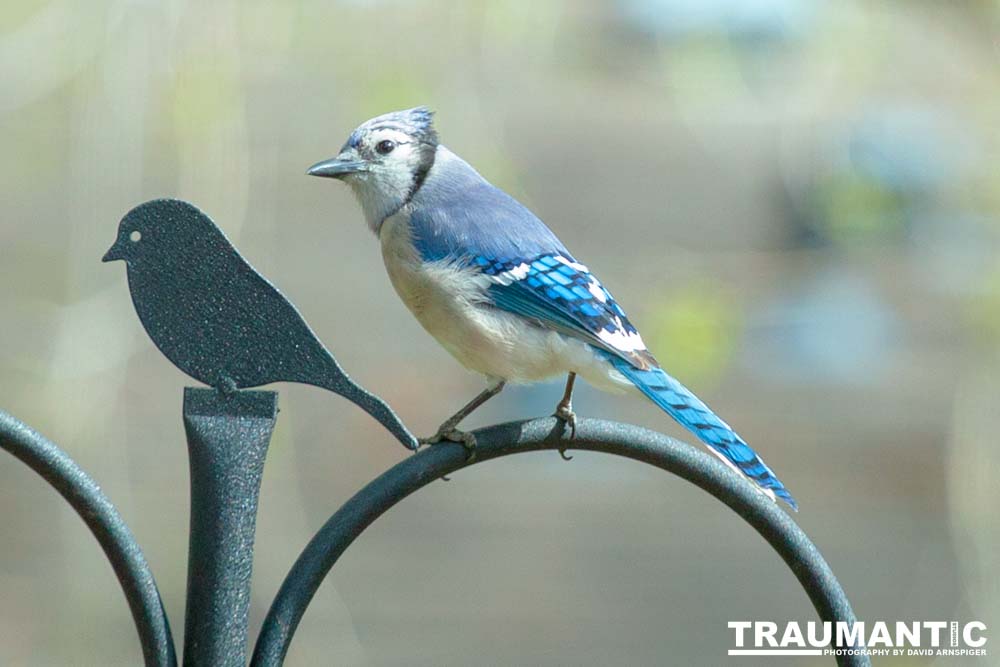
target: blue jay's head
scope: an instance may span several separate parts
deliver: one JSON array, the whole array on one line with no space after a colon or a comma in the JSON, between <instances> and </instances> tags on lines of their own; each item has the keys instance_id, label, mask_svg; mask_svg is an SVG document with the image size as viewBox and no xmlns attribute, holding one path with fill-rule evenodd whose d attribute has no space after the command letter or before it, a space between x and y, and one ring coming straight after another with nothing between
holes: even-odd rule
<instances>
[{"instance_id":1,"label":"blue jay's head","mask_svg":"<svg viewBox=\"0 0 1000 667\"><path fill-rule=\"evenodd\" d=\"M392 214L405 204L423 181L434 162L438 141L431 113L425 106L393 112L370 119L354 130L336 157L315 164L306 172L310 175L340 179L350 185L360 202L370 225L376 229L383 219Z\"/></svg>"}]
</instances>

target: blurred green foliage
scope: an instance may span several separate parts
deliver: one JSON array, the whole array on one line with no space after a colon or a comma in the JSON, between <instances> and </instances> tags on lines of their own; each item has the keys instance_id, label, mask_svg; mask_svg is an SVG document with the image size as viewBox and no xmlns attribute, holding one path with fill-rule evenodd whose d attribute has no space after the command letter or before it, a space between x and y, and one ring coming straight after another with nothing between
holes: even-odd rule
<instances>
[{"instance_id":1,"label":"blurred green foliage","mask_svg":"<svg viewBox=\"0 0 1000 667\"><path fill-rule=\"evenodd\" d=\"M1000 362L1000 260L998 260L990 271L983 276L981 288L972 296L968 300L965 313L969 331L973 333L971 338L979 343L983 348L991 352L995 362Z\"/></svg>"},{"instance_id":2,"label":"blurred green foliage","mask_svg":"<svg viewBox=\"0 0 1000 667\"><path fill-rule=\"evenodd\" d=\"M176 136L196 145L204 142L210 137L221 131L221 125L229 123L232 118L242 113L243 97L242 83L239 71L234 64L223 59L192 58L177 67L172 78L172 89L167 98L172 101L172 116L176 126L174 132Z\"/></svg>"},{"instance_id":3,"label":"blurred green foliage","mask_svg":"<svg viewBox=\"0 0 1000 667\"><path fill-rule=\"evenodd\" d=\"M861 245L897 240L904 227L904 201L901 195L892 191L879 182L857 171L838 172L821 183L815 195L818 218L823 227L822 231L833 243L844 246Z\"/></svg>"},{"instance_id":4,"label":"blurred green foliage","mask_svg":"<svg viewBox=\"0 0 1000 667\"><path fill-rule=\"evenodd\" d=\"M721 380L734 356L736 346L741 336L742 320L738 303L727 294L725 289L717 284L700 282L687 284L681 289L673 289L669 295L648 307L643 328L646 343L657 358L672 374L693 386L710 388Z\"/></svg>"}]
</instances>

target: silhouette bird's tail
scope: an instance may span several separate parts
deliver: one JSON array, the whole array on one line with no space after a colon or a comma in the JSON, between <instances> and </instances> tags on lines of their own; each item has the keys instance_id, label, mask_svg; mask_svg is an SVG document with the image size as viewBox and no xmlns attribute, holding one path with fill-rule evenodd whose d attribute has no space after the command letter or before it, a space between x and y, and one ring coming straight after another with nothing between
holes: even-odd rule
<instances>
[{"instance_id":1,"label":"silhouette bird's tail","mask_svg":"<svg viewBox=\"0 0 1000 667\"><path fill-rule=\"evenodd\" d=\"M321 374L317 377L306 380L307 383L331 391L348 399L368 413L394 435L407 449L416 450L419 444L416 438L407 428L389 405L380 398L364 389L350 378L331 354L326 350L327 362L324 366Z\"/></svg>"},{"instance_id":2,"label":"silhouette bird's tail","mask_svg":"<svg viewBox=\"0 0 1000 667\"><path fill-rule=\"evenodd\" d=\"M797 511L798 505L787 489L753 449L705 404L678 381L657 367L646 370L637 369L625 360L607 353L608 361L645 395L674 419L700 439L725 463L748 478L766 495L773 499L780 498Z\"/></svg>"}]
</instances>

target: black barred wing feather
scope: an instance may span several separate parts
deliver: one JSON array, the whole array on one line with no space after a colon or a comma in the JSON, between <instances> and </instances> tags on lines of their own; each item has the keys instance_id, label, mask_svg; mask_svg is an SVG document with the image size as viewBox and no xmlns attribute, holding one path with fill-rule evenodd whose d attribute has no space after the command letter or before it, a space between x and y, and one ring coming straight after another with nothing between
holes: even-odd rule
<instances>
[{"instance_id":1,"label":"black barred wing feather","mask_svg":"<svg viewBox=\"0 0 1000 667\"><path fill-rule=\"evenodd\" d=\"M489 293L497 307L553 327L566 334L580 338L625 360L637 368L643 369L657 366L656 361L648 351L639 334L612 296L585 266L562 254L550 254L528 259L500 259L478 256L472 262L493 280Z\"/></svg>"}]
</instances>

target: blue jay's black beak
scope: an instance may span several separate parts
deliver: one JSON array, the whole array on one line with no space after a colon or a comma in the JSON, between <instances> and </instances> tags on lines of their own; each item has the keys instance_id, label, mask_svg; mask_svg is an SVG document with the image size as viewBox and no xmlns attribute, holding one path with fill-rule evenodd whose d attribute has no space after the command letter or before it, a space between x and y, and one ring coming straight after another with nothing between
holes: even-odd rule
<instances>
[{"instance_id":1,"label":"blue jay's black beak","mask_svg":"<svg viewBox=\"0 0 1000 667\"><path fill-rule=\"evenodd\" d=\"M307 175L331 178L343 178L344 176L368 170L366 164L362 161L343 155L337 157L319 162L310 167L307 171Z\"/></svg>"}]
</instances>

